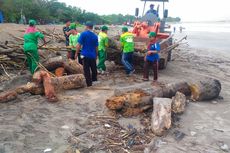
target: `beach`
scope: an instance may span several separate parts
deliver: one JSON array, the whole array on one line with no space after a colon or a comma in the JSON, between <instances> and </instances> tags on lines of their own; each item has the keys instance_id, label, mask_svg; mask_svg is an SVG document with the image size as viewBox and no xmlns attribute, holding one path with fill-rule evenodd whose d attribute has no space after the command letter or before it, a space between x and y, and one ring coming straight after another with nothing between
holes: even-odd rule
<instances>
[{"instance_id":1,"label":"beach","mask_svg":"<svg viewBox=\"0 0 230 153\"><path fill-rule=\"evenodd\" d=\"M151 82L142 82L142 70L136 72L132 77L126 77L122 68L115 65L111 62L107 62L109 74L99 76L100 83L94 86L97 87L110 88L107 90L102 90L83 88L85 89L64 91L59 94L60 101L57 103L49 103L44 96L27 94L21 95L14 101L0 104L0 153L39 153L43 152L58 153L76 153L78 151L85 153L130 152L135 153L144 152L144 148L150 143L153 138L156 142L154 152L159 153L219 153L224 151L220 148L224 144L230 147L230 122L229 118L230 114L230 73L230 53L229 49L230 39L227 39L230 32L215 32L202 30L204 25L197 29L201 30L189 30L189 27L184 24L185 29L182 33L176 32L175 38L179 39L187 34L188 38L184 44L174 50L173 51L172 61L168 63L167 68L160 71L159 77L159 81L166 83L175 82L183 80L188 81L197 81L207 78L213 78L217 79L221 82L222 86L220 97L211 101L191 102L187 105L185 112L178 117L178 121L173 126L163 137L157 137L152 135L145 126L150 124L150 116L141 115L136 117L128 118L120 117L118 120L105 106L106 99L112 96L116 88L124 87L132 85L135 86L143 85L147 87L151 87ZM147 135L140 137L142 144L142 149L124 148L127 141L120 141L120 135L125 131L130 124L140 133L144 133ZM9 32L22 37L23 32L18 32L18 29L23 29L27 26L12 24L0 24L0 43L12 38L7 34ZM14 71L8 73L15 77L10 81L5 81L1 82L0 89L9 88L14 88L21 78L25 80L24 76L17 78ZM48 25L50 26L38 26L41 28L55 28L61 31L62 26ZM176 139L176 134L177 130L185 135L180 139ZM118 142L112 142L110 138L117 138ZM135 144L132 146L140 146L140 144ZM143 124L143 120L148 123Z\"/></svg>"}]
</instances>

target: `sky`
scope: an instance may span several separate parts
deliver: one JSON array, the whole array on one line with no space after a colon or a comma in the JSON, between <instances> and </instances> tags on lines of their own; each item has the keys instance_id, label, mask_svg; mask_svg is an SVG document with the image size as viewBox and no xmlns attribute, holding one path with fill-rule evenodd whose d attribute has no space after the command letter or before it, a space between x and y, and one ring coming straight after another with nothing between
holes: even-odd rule
<instances>
[{"instance_id":1,"label":"sky","mask_svg":"<svg viewBox=\"0 0 230 153\"><path fill-rule=\"evenodd\" d=\"M229 12L230 4L230 0L174 0L169 0L169 3L165 3L165 8L169 10L169 16L175 17L179 17L184 21L211 21L230 20L230 10ZM144 3L139 0L57 0L60 2L64 2L68 5L79 7L89 12L92 12L97 13L101 15L116 14L120 13L125 15L127 14L134 15L135 13L135 8L139 8L140 10L140 14L138 15L142 15L142 11L143 9ZM155 6L160 5L160 11L162 11L162 3L156 2L154 2ZM149 4L150 6L151 2L147 2L146 6L146 10L149 9ZM160 12L160 16L162 16L162 12Z\"/></svg>"}]
</instances>

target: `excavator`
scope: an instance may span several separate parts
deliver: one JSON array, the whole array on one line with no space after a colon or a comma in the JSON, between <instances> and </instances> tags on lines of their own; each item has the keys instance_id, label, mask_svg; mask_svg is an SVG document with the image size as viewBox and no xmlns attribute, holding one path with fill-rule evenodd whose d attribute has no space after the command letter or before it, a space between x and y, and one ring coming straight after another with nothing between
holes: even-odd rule
<instances>
[{"instance_id":1,"label":"excavator","mask_svg":"<svg viewBox=\"0 0 230 153\"><path fill-rule=\"evenodd\" d=\"M166 23L166 19L168 16L168 11L165 7L165 2L169 2L169 0L140 0L144 2L144 6L143 10L142 17L139 17L139 8L136 8L135 15L137 20L134 22L133 27L132 33L135 35L134 42L135 40L135 48L139 48L140 51L142 47L143 48L146 48L148 41L148 36L149 32L156 32L157 36L156 37L156 41L160 42L161 48L160 56L159 69L163 69L167 67L167 62L171 60L171 50L167 48L172 45L172 37L171 32L165 30L168 28L170 28L170 26L166 26L165 21ZM155 14L153 13L145 13L145 9L147 1L148 2L162 2L163 10L163 17L161 20L159 17L159 4L158 6Z\"/></svg>"}]
</instances>

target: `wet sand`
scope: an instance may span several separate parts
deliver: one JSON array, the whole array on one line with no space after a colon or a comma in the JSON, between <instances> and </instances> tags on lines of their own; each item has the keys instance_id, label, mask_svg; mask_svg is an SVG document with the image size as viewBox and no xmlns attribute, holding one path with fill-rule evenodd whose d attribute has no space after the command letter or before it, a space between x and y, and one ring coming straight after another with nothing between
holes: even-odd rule
<instances>
[{"instance_id":1,"label":"wet sand","mask_svg":"<svg viewBox=\"0 0 230 153\"><path fill-rule=\"evenodd\" d=\"M108 63L110 72L107 76L99 76L100 83L94 86L110 88L107 90L84 89L65 91L59 94L60 102L52 104L47 102L44 96L34 96L29 94L21 95L17 100L7 103L0 104L0 152L11 153L43 153L45 149L50 148L52 153L62 153L66 151L69 153L76 152L76 148L82 152L103 153L110 152L111 147L108 147L108 138L111 137L119 138L122 133L122 129L126 130L129 124L138 130L139 134L146 130L142 128L150 125L149 117L145 115L138 116L131 119L127 118L114 119L112 114L104 105L106 98L110 97L114 93L114 89L126 86L143 84L150 87L152 82L143 83L141 79L142 73L137 73L130 77L126 77L121 68L116 68L113 64ZM159 81L166 82L175 82L181 80L185 80L192 81L207 77L215 78L220 80L222 84L221 96L224 98L206 102L189 103L185 112L179 117L180 119L176 124L164 137L160 138L155 137L150 133L146 132L142 139L142 144L148 144L152 138L161 140L162 143L159 144L155 152L164 153L168 152L173 153L194 153L199 152L218 153L223 151L219 148L220 141L230 146L230 109L230 82L230 54L227 52L214 52L208 49L190 48L186 46L183 46L173 51L173 61L169 62L165 70L160 71L159 77ZM125 143L127 146L127 141L120 141L121 145L114 145L112 152L127 152L122 149ZM185 133L185 137L179 141L175 140L174 132L177 130ZM1 41L10 37L1 32ZM6 25L9 29L12 26L15 31L20 26L11 25ZM4 25L0 25L0 29L7 29ZM144 118L147 122L147 125L141 122ZM105 123L111 125L111 128L105 127ZM135 153L144 151L139 150ZM5 83L1 82L1 86ZM136 152L132 150L129 152Z\"/></svg>"}]
</instances>

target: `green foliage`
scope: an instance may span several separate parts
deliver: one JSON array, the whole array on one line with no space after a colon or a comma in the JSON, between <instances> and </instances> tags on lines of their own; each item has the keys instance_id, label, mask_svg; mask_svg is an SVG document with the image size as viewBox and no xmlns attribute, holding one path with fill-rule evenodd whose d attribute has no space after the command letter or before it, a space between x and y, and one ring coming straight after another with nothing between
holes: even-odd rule
<instances>
[{"instance_id":1,"label":"green foliage","mask_svg":"<svg viewBox=\"0 0 230 153\"><path fill-rule=\"evenodd\" d=\"M174 17L176 18L172 17L168 17L167 19L166 17L166 22L180 22L182 20L178 17Z\"/></svg>"},{"instance_id":2,"label":"green foliage","mask_svg":"<svg viewBox=\"0 0 230 153\"><path fill-rule=\"evenodd\" d=\"M64 21L68 19L72 21L77 21L81 23L84 23L89 20L95 23L96 24L121 24L127 21L134 21L135 17L130 15L125 15L125 16L121 14L115 15L117 14L99 16L101 15L99 15L94 13L88 12L77 7L68 6L64 3L59 2L56 0L0 0L0 10L2 10L3 11L6 22L14 22L18 23L19 22L21 18L21 14L26 16L27 21L30 19L35 19L38 23L42 24L53 23L63 23Z\"/></svg>"}]
</instances>

